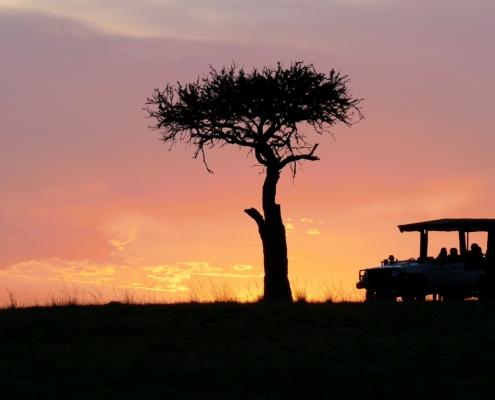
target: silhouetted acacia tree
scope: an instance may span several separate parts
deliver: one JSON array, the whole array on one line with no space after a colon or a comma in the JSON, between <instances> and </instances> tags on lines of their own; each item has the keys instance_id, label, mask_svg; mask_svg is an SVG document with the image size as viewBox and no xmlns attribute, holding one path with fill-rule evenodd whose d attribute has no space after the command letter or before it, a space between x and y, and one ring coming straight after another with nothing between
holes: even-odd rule
<instances>
[{"instance_id":1,"label":"silhouetted acacia tree","mask_svg":"<svg viewBox=\"0 0 495 400\"><path fill-rule=\"evenodd\" d=\"M181 140L195 148L194 157L201 156L208 171L212 172L208 167L205 157L205 149L230 144L248 148L262 166L266 175L262 191L263 216L255 207L244 210L257 224L263 247L264 261L264 301L293 301L288 276L288 266L286 234L282 220L280 204L276 204L276 189L282 168L289 166L294 179L299 163L303 160L314 161L320 159L314 154L318 144L310 144L300 125L306 124L319 134L328 133L328 128L340 121L349 126L362 118L359 106L362 99L352 97L349 92L347 76L342 76L333 70L328 75L316 72L312 64L307 65L297 62L285 69L279 62L276 68L265 68L248 73L234 65L218 71L211 67L209 73L193 83L174 86L168 84L164 91L155 89L151 98L147 98L146 109L150 118L156 118L157 124L149 128L161 132L161 139L172 146Z\"/></svg>"}]
</instances>

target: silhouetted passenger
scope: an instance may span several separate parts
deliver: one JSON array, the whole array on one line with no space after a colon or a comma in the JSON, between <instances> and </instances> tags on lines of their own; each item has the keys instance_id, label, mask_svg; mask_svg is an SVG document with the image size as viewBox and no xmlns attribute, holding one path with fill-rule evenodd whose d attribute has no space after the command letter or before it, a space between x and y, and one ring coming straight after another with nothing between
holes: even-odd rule
<instances>
[{"instance_id":1,"label":"silhouetted passenger","mask_svg":"<svg viewBox=\"0 0 495 400\"><path fill-rule=\"evenodd\" d=\"M393 255L390 255L388 258L383 260L382 263L384 265L392 264L396 262L397 261Z\"/></svg>"},{"instance_id":2,"label":"silhouetted passenger","mask_svg":"<svg viewBox=\"0 0 495 400\"><path fill-rule=\"evenodd\" d=\"M473 251L477 258L480 260L483 258L483 255L481 247L478 244L474 243L471 246L471 251Z\"/></svg>"},{"instance_id":3,"label":"silhouetted passenger","mask_svg":"<svg viewBox=\"0 0 495 400\"><path fill-rule=\"evenodd\" d=\"M441 248L440 252L436 259L435 259L438 263L443 264L447 259L447 249L443 247L444 248Z\"/></svg>"},{"instance_id":4,"label":"silhouetted passenger","mask_svg":"<svg viewBox=\"0 0 495 400\"><path fill-rule=\"evenodd\" d=\"M472 248L468 251L467 255L468 265L469 268L477 268L480 264L483 259L483 255L481 247L476 243L474 243L469 247Z\"/></svg>"},{"instance_id":5,"label":"silhouetted passenger","mask_svg":"<svg viewBox=\"0 0 495 400\"><path fill-rule=\"evenodd\" d=\"M461 258L458 252L457 248L451 248L449 254L447 258L448 262L452 262L452 263L461 261Z\"/></svg>"}]
</instances>

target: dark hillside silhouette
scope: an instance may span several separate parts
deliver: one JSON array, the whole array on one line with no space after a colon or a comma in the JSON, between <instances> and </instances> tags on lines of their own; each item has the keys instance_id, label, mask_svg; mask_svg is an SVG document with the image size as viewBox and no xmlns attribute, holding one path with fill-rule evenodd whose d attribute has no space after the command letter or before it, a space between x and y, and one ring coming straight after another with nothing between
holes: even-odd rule
<instances>
[{"instance_id":1,"label":"dark hillside silhouette","mask_svg":"<svg viewBox=\"0 0 495 400\"><path fill-rule=\"evenodd\" d=\"M206 162L205 149L229 144L247 148L264 168L266 175L262 192L263 215L254 208L243 210L257 222L263 247L264 259L264 301L293 301L288 276L288 267L286 235L282 219L280 205L276 203L276 190L281 171L287 165L295 178L299 162L305 160L314 161L319 159L315 154L318 144L309 143L304 132L300 130L300 123L306 123L318 134L328 133L328 128L340 121L349 126L363 118L359 106L362 99L351 97L348 88L349 79L332 70L328 75L316 72L312 64L305 65L299 61L285 69L279 62L276 68L265 67L261 71L256 69L249 73L233 65L218 71L211 67L209 73L193 83L174 86L168 84L164 90L155 89L152 97L147 99L146 108L150 118L156 119L156 125L149 128L161 132L163 141L173 146L178 141L183 141L195 147L194 157L201 156L207 170L212 173Z\"/></svg>"}]
</instances>

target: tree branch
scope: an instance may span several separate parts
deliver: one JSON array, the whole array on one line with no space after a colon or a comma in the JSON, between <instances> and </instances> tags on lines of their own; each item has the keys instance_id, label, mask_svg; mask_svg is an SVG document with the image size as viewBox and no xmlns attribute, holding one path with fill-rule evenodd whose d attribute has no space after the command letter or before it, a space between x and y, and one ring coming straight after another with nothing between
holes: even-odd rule
<instances>
[{"instance_id":1,"label":"tree branch","mask_svg":"<svg viewBox=\"0 0 495 400\"><path fill-rule=\"evenodd\" d=\"M280 162L280 166L279 169L283 169L286 165L290 163L295 162L302 160L306 160L315 161L320 160L320 158L316 156L312 155L315 151L319 144L315 144L310 153L306 154L290 155Z\"/></svg>"},{"instance_id":2,"label":"tree branch","mask_svg":"<svg viewBox=\"0 0 495 400\"><path fill-rule=\"evenodd\" d=\"M259 231L262 241L264 240L266 228L265 220L264 219L260 212L254 208L249 208L251 209L245 209L244 212L254 219L258 226Z\"/></svg>"}]
</instances>

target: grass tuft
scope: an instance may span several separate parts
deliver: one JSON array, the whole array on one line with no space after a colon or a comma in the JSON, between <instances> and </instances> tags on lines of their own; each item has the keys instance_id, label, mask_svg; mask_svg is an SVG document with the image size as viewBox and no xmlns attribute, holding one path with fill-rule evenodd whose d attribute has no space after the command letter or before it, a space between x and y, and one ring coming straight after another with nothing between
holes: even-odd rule
<instances>
[{"instance_id":1,"label":"grass tuft","mask_svg":"<svg viewBox=\"0 0 495 400\"><path fill-rule=\"evenodd\" d=\"M248 282L242 287L237 284L231 285L225 282L217 284L207 277L206 279L191 279L188 292L184 292L182 297L168 299L157 297L157 291L150 285L150 290L140 291L121 285L115 285L104 294L101 288L90 287L90 289L83 289L72 284L62 281L54 285L53 289L41 294L26 290L19 292L6 288L6 296L0 296L0 309L11 308L23 308L39 306L52 307L101 305L115 302L127 305L163 304L178 303L257 303L263 299L263 288L258 281ZM356 301L356 297L346 292L342 283L336 284L324 279L321 284L317 285L296 279L291 280L291 284L294 302L301 303L327 303ZM365 299L357 298L359 302Z\"/></svg>"},{"instance_id":2,"label":"grass tuft","mask_svg":"<svg viewBox=\"0 0 495 400\"><path fill-rule=\"evenodd\" d=\"M9 308L14 309L18 307L18 302L16 298L15 292L7 288L8 299L7 308Z\"/></svg>"}]
</instances>

